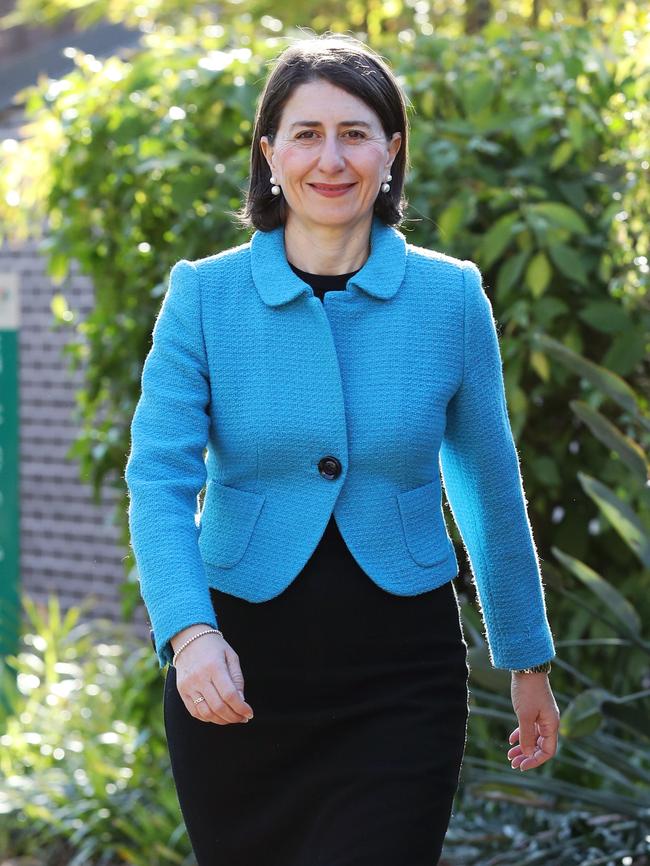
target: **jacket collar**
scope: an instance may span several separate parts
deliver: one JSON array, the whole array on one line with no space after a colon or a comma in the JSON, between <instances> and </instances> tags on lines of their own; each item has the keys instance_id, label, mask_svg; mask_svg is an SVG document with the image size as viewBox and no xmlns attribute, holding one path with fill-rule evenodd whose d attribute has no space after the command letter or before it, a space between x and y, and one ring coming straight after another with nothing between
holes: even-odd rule
<instances>
[{"instance_id":1,"label":"jacket collar","mask_svg":"<svg viewBox=\"0 0 650 866\"><path fill-rule=\"evenodd\" d=\"M252 276L257 289L262 299L267 305L278 306L293 300L302 293L311 294L311 289L291 268L287 260L284 245L284 225L267 232L256 230L251 238L250 245ZM349 283L362 289L375 298L388 300L395 295L405 276L407 248L405 236L395 227L387 225L374 214L372 223L370 240L371 250L368 258L357 274L350 278Z\"/></svg>"}]
</instances>

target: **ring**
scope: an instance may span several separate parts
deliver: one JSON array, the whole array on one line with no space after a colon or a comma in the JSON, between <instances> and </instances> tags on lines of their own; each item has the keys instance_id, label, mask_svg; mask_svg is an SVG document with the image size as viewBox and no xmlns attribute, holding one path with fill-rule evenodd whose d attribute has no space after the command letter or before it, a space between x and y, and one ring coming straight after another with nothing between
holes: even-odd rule
<instances>
[{"instance_id":1,"label":"ring","mask_svg":"<svg viewBox=\"0 0 650 866\"><path fill-rule=\"evenodd\" d=\"M202 696L198 698L193 700L194 704L197 704L201 702L207 700Z\"/></svg>"}]
</instances>

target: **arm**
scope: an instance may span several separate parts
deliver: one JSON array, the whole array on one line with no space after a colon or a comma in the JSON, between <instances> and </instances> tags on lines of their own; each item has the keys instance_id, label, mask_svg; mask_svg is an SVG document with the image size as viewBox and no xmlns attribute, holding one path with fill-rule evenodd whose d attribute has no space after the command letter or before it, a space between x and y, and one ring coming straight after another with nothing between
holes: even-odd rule
<instances>
[{"instance_id":1,"label":"arm","mask_svg":"<svg viewBox=\"0 0 650 866\"><path fill-rule=\"evenodd\" d=\"M141 394L131 423L131 449L125 472L130 501L128 514L131 539L138 570L141 593L151 621L160 667L164 667L173 657L171 638L192 625L205 624L218 628L198 544L198 530L194 516L197 510L197 496L205 483L207 476L203 455L209 432L209 379L202 332L199 276L191 262L180 260L171 270L168 289L153 329L153 342L142 371Z\"/></svg>"},{"instance_id":2,"label":"arm","mask_svg":"<svg viewBox=\"0 0 650 866\"><path fill-rule=\"evenodd\" d=\"M498 339L490 301L483 288L480 271L472 261L463 262L464 299L463 336L464 353L462 382L447 407L447 422L440 452L440 463L446 495L467 551L484 621L491 662L495 668L525 668L551 659L556 654L547 617L541 574L528 515L517 453L509 421Z\"/></svg>"}]
</instances>

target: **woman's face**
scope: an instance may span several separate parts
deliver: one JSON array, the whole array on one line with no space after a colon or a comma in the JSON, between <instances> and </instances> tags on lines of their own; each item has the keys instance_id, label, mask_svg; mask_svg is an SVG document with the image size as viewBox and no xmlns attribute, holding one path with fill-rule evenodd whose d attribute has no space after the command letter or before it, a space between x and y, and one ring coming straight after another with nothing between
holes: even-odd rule
<instances>
[{"instance_id":1,"label":"woman's face","mask_svg":"<svg viewBox=\"0 0 650 866\"><path fill-rule=\"evenodd\" d=\"M372 213L374 203L390 171L390 167L401 145L401 134L396 131L388 142L377 114L359 98L321 79L297 86L284 107L274 146L270 146L267 136L262 136L260 144L275 179L293 214L306 223L336 225L354 222ZM342 195L328 196L319 193L314 185L352 185Z\"/></svg>"}]
</instances>

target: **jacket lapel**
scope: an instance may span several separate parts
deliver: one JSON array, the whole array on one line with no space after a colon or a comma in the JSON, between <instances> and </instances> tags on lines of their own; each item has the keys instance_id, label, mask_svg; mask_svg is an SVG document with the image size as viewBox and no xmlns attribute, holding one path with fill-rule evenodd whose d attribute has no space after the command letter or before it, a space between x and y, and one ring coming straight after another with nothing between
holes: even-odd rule
<instances>
[{"instance_id":1,"label":"jacket lapel","mask_svg":"<svg viewBox=\"0 0 650 866\"><path fill-rule=\"evenodd\" d=\"M287 260L284 244L284 225L267 232L255 231L250 242L252 277L261 299L269 306L280 306L293 300L303 293L311 295L311 288L294 273ZM358 273L350 279L349 284L359 288L377 299L388 300L395 295L405 276L407 247L405 236L395 227L387 225L374 215L371 228L370 255Z\"/></svg>"}]
</instances>

